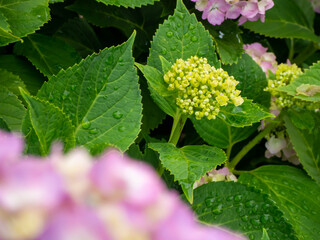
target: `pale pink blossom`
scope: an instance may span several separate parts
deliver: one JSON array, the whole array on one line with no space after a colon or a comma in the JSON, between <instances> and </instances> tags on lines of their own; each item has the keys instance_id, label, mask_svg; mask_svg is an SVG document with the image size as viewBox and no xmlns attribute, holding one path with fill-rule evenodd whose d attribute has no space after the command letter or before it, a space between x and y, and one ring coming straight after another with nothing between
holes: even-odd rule
<instances>
[{"instance_id":1,"label":"pale pink blossom","mask_svg":"<svg viewBox=\"0 0 320 240\"><path fill-rule=\"evenodd\" d=\"M315 12L320 13L320 0L310 0L312 5Z\"/></svg>"},{"instance_id":2,"label":"pale pink blossom","mask_svg":"<svg viewBox=\"0 0 320 240\"><path fill-rule=\"evenodd\" d=\"M262 69L266 74L268 77L268 72L269 70L274 73L276 73L275 72L277 68L277 63L275 54L270 52L267 52L268 49L264 47L259 43L255 42L257 43L247 44L243 46L243 47L245 51L248 55L252 57L252 58Z\"/></svg>"}]
</instances>

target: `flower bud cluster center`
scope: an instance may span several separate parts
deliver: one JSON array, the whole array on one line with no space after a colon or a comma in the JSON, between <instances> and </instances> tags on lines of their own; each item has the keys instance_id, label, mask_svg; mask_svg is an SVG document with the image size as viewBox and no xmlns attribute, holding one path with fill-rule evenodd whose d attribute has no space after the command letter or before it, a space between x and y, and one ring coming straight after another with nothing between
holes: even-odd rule
<instances>
[{"instance_id":1,"label":"flower bud cluster center","mask_svg":"<svg viewBox=\"0 0 320 240\"><path fill-rule=\"evenodd\" d=\"M243 100L240 95L240 91L235 89L238 82L231 76L229 76L227 72L220 68L218 69L208 64L206 58L198 58L196 55L186 60L178 59L168 72L164 76L164 80L168 85L168 91L177 91L176 103L182 110L184 114L195 115L196 119L200 119L206 117L209 119L215 119L219 112L221 106L225 106L230 102L237 106L242 104Z\"/></svg>"}]
</instances>

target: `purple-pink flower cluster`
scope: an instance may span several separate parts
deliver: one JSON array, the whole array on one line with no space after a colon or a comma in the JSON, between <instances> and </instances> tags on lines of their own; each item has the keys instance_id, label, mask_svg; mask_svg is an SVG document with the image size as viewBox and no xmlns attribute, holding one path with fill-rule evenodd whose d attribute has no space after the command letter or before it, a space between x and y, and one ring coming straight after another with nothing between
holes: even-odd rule
<instances>
[{"instance_id":1,"label":"purple-pink flower cluster","mask_svg":"<svg viewBox=\"0 0 320 240\"><path fill-rule=\"evenodd\" d=\"M227 19L237 19L239 16L239 23L240 25L247 21L257 21L259 18L263 23L265 19L265 12L274 6L273 0L190 0L196 3L196 9L203 12L202 19L206 19L213 25L219 25Z\"/></svg>"},{"instance_id":2,"label":"purple-pink flower cluster","mask_svg":"<svg viewBox=\"0 0 320 240\"><path fill-rule=\"evenodd\" d=\"M23 147L23 141L17 136L0 131L0 239L23 240L27 239L44 240L77 240L81 239L92 240L133 240L192 240L196 239L207 240L239 240L243 238L219 228L203 226L196 222L192 211L181 201L176 193L168 190L153 169L144 163L135 161L114 150L109 151L97 159L93 159L85 150L77 149L65 155L56 147L51 155L43 159L38 157L22 155Z\"/></svg>"},{"instance_id":3,"label":"purple-pink flower cluster","mask_svg":"<svg viewBox=\"0 0 320 240\"><path fill-rule=\"evenodd\" d=\"M257 43L247 44L243 46L243 47L245 51L248 55L252 57L252 58L262 69L266 74L268 77L268 70L269 70L274 73L275 73L278 64L277 63L275 54L271 52L267 52L268 49L264 47L259 43L255 42Z\"/></svg>"},{"instance_id":4,"label":"purple-pink flower cluster","mask_svg":"<svg viewBox=\"0 0 320 240\"><path fill-rule=\"evenodd\" d=\"M320 13L320 0L310 0L312 5L315 12Z\"/></svg>"}]
</instances>

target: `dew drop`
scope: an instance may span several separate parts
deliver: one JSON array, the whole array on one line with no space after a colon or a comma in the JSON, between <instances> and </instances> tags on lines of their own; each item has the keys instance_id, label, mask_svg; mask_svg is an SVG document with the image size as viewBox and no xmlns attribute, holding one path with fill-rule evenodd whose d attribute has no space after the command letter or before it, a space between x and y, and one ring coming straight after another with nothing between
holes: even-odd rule
<instances>
[{"instance_id":1,"label":"dew drop","mask_svg":"<svg viewBox=\"0 0 320 240\"><path fill-rule=\"evenodd\" d=\"M120 87L116 86L115 85L114 90L118 90L119 88Z\"/></svg>"},{"instance_id":2,"label":"dew drop","mask_svg":"<svg viewBox=\"0 0 320 240\"><path fill-rule=\"evenodd\" d=\"M182 20L184 17L184 13L176 11L175 14L177 16Z\"/></svg>"},{"instance_id":3,"label":"dew drop","mask_svg":"<svg viewBox=\"0 0 320 240\"><path fill-rule=\"evenodd\" d=\"M232 201L233 200L233 196L229 196L225 199L228 201Z\"/></svg>"},{"instance_id":4,"label":"dew drop","mask_svg":"<svg viewBox=\"0 0 320 240\"><path fill-rule=\"evenodd\" d=\"M118 60L118 62L123 62L123 58L120 57Z\"/></svg>"},{"instance_id":5,"label":"dew drop","mask_svg":"<svg viewBox=\"0 0 320 240\"><path fill-rule=\"evenodd\" d=\"M166 33L167 37L169 37L169 38L173 36L173 32L169 31Z\"/></svg>"},{"instance_id":6,"label":"dew drop","mask_svg":"<svg viewBox=\"0 0 320 240\"><path fill-rule=\"evenodd\" d=\"M94 129L89 130L89 133L92 134L97 134L98 132L98 130L94 128Z\"/></svg>"},{"instance_id":7,"label":"dew drop","mask_svg":"<svg viewBox=\"0 0 320 240\"><path fill-rule=\"evenodd\" d=\"M196 42L198 39L198 37L194 36L191 38L191 41Z\"/></svg>"},{"instance_id":8,"label":"dew drop","mask_svg":"<svg viewBox=\"0 0 320 240\"><path fill-rule=\"evenodd\" d=\"M119 63L120 66L124 66L125 64L121 62L122 63Z\"/></svg>"},{"instance_id":9,"label":"dew drop","mask_svg":"<svg viewBox=\"0 0 320 240\"><path fill-rule=\"evenodd\" d=\"M222 214L223 210L223 204L220 204L216 206L212 209L212 212L216 215L218 215Z\"/></svg>"},{"instance_id":10,"label":"dew drop","mask_svg":"<svg viewBox=\"0 0 320 240\"><path fill-rule=\"evenodd\" d=\"M253 226L259 226L261 224L259 219L251 219L250 221Z\"/></svg>"},{"instance_id":11,"label":"dew drop","mask_svg":"<svg viewBox=\"0 0 320 240\"><path fill-rule=\"evenodd\" d=\"M205 201L206 206L208 207L212 207L216 199L213 197L209 197L211 198L206 198Z\"/></svg>"},{"instance_id":12,"label":"dew drop","mask_svg":"<svg viewBox=\"0 0 320 240\"><path fill-rule=\"evenodd\" d=\"M255 238L256 237L252 234L250 234L249 237L250 240L254 240Z\"/></svg>"},{"instance_id":13,"label":"dew drop","mask_svg":"<svg viewBox=\"0 0 320 240\"><path fill-rule=\"evenodd\" d=\"M246 215L245 215L241 217L241 219L243 222L247 222L249 219L250 218Z\"/></svg>"},{"instance_id":14,"label":"dew drop","mask_svg":"<svg viewBox=\"0 0 320 240\"><path fill-rule=\"evenodd\" d=\"M172 46L171 47L171 51L174 51L178 48L174 45Z\"/></svg>"},{"instance_id":15,"label":"dew drop","mask_svg":"<svg viewBox=\"0 0 320 240\"><path fill-rule=\"evenodd\" d=\"M164 56L167 52L167 49L163 48L161 51L161 52Z\"/></svg>"},{"instance_id":16,"label":"dew drop","mask_svg":"<svg viewBox=\"0 0 320 240\"><path fill-rule=\"evenodd\" d=\"M242 201L243 198L241 194L237 194L239 195L235 195L234 200L235 202L239 202Z\"/></svg>"},{"instance_id":17,"label":"dew drop","mask_svg":"<svg viewBox=\"0 0 320 240\"><path fill-rule=\"evenodd\" d=\"M82 128L85 129L89 129L91 125L91 121L90 123L89 121L85 119L82 123Z\"/></svg>"},{"instance_id":18,"label":"dew drop","mask_svg":"<svg viewBox=\"0 0 320 240\"><path fill-rule=\"evenodd\" d=\"M69 91L65 90L63 94L62 99L65 100L67 99L70 93Z\"/></svg>"},{"instance_id":19,"label":"dew drop","mask_svg":"<svg viewBox=\"0 0 320 240\"><path fill-rule=\"evenodd\" d=\"M181 23L179 21L177 24L178 27L181 27Z\"/></svg>"},{"instance_id":20,"label":"dew drop","mask_svg":"<svg viewBox=\"0 0 320 240\"><path fill-rule=\"evenodd\" d=\"M70 87L73 92L76 88L76 85L71 85L71 87Z\"/></svg>"},{"instance_id":21,"label":"dew drop","mask_svg":"<svg viewBox=\"0 0 320 240\"><path fill-rule=\"evenodd\" d=\"M255 206L255 201L254 200L250 200L246 202L245 205L247 208L251 208Z\"/></svg>"},{"instance_id":22,"label":"dew drop","mask_svg":"<svg viewBox=\"0 0 320 240\"><path fill-rule=\"evenodd\" d=\"M268 214L263 214L260 218L261 223L265 224L266 223L270 221L271 220L271 216Z\"/></svg>"},{"instance_id":23,"label":"dew drop","mask_svg":"<svg viewBox=\"0 0 320 240\"><path fill-rule=\"evenodd\" d=\"M111 55L109 56L108 56L105 63L108 65L111 65L113 63L113 59L114 60L112 55Z\"/></svg>"},{"instance_id":24,"label":"dew drop","mask_svg":"<svg viewBox=\"0 0 320 240\"><path fill-rule=\"evenodd\" d=\"M119 132L123 132L127 129L123 126L119 126L118 129Z\"/></svg>"},{"instance_id":25,"label":"dew drop","mask_svg":"<svg viewBox=\"0 0 320 240\"><path fill-rule=\"evenodd\" d=\"M189 30L191 30L195 29L195 25L194 24L190 24L189 26Z\"/></svg>"},{"instance_id":26,"label":"dew drop","mask_svg":"<svg viewBox=\"0 0 320 240\"><path fill-rule=\"evenodd\" d=\"M114 113L112 114L115 119L121 119L123 115L120 111L114 111L116 112L112 112Z\"/></svg>"}]
</instances>

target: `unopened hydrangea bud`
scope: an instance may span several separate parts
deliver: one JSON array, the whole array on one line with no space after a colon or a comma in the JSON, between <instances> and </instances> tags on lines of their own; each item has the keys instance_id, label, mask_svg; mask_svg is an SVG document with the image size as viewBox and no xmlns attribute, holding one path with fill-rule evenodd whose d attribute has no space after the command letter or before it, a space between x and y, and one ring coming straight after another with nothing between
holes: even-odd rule
<instances>
[{"instance_id":1,"label":"unopened hydrangea bud","mask_svg":"<svg viewBox=\"0 0 320 240\"><path fill-rule=\"evenodd\" d=\"M198 58L196 55L186 60L178 59L168 72L164 76L164 80L168 85L168 91L177 91L176 103L182 110L184 114L195 115L196 119L200 119L206 117L209 119L215 119L220 110L220 107L232 103L237 106L241 105L244 101L240 95L240 91L235 89L238 82L231 76L229 76L227 72L220 68L218 69L208 64L206 58Z\"/></svg>"},{"instance_id":2,"label":"unopened hydrangea bud","mask_svg":"<svg viewBox=\"0 0 320 240\"><path fill-rule=\"evenodd\" d=\"M279 87L286 86L288 85L296 78L301 74L302 74L302 70L295 64L280 64L277 69L275 73L275 79L268 79L268 86L265 90L270 92L272 96L276 97L275 102L276 105L281 108L290 107L294 105L301 108L305 108L309 110L315 110L320 108L320 102L314 102L310 103L310 102L295 98L292 96L278 90Z\"/></svg>"}]
</instances>

